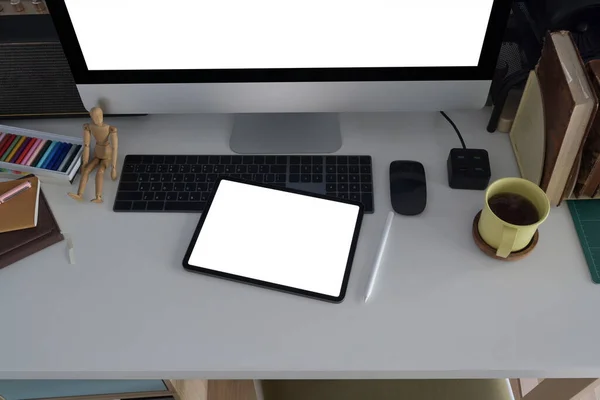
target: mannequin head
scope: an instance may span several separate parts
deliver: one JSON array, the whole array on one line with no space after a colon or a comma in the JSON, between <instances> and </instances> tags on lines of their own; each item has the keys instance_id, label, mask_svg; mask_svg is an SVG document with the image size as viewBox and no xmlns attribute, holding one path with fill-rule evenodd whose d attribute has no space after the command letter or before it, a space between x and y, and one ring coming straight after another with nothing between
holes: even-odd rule
<instances>
[{"instance_id":1,"label":"mannequin head","mask_svg":"<svg viewBox=\"0 0 600 400\"><path fill-rule=\"evenodd\" d=\"M95 125L102 126L103 122L103 113L102 109L98 107L95 107L90 110L90 116Z\"/></svg>"}]
</instances>

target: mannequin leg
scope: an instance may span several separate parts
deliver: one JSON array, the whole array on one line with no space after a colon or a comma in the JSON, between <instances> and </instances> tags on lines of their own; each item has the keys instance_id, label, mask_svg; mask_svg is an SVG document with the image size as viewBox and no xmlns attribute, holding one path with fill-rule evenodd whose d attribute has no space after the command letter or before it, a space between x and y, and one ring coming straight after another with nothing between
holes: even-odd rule
<instances>
[{"instance_id":1,"label":"mannequin leg","mask_svg":"<svg viewBox=\"0 0 600 400\"><path fill-rule=\"evenodd\" d=\"M77 200L81 200L87 184L90 173L96 168L100 161L99 159L95 158L82 170L82 175L77 193L67 193L70 197Z\"/></svg>"},{"instance_id":2,"label":"mannequin leg","mask_svg":"<svg viewBox=\"0 0 600 400\"><path fill-rule=\"evenodd\" d=\"M103 203L102 195L103 191L104 173L108 166L110 160L100 160L100 166L96 174L96 197L91 202L98 203Z\"/></svg>"}]
</instances>

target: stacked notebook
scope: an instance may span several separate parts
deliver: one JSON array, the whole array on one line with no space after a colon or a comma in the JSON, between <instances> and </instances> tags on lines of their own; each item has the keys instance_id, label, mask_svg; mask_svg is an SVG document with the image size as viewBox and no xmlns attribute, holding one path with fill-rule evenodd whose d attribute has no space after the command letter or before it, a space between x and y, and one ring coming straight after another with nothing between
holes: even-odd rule
<instances>
[{"instance_id":1,"label":"stacked notebook","mask_svg":"<svg viewBox=\"0 0 600 400\"><path fill-rule=\"evenodd\" d=\"M17 180L0 183L0 195L26 181L30 181L32 187L4 203L0 205L0 269L7 266L63 240L63 236L44 195L40 188L39 180L35 176L30 175Z\"/></svg>"},{"instance_id":2,"label":"stacked notebook","mask_svg":"<svg viewBox=\"0 0 600 400\"><path fill-rule=\"evenodd\" d=\"M522 177L539 185L547 194L552 205L556 206L566 199L588 198L596 196L600 182L600 132L597 114L600 89L600 61L591 62L585 66L569 32L562 31L547 34L539 63L534 71L531 71L510 135L513 147Z\"/></svg>"}]
</instances>

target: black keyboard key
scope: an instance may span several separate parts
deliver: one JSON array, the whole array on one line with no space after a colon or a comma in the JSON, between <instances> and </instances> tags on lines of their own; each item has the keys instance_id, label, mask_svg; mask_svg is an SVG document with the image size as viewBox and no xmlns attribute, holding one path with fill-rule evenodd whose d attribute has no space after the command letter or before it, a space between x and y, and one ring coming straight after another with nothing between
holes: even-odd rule
<instances>
[{"instance_id":1,"label":"black keyboard key","mask_svg":"<svg viewBox=\"0 0 600 400\"><path fill-rule=\"evenodd\" d=\"M154 165L148 165L146 169L146 172L151 173L156 173L157 171L157 167L159 166L152 164Z\"/></svg>"},{"instance_id":2,"label":"black keyboard key","mask_svg":"<svg viewBox=\"0 0 600 400\"><path fill-rule=\"evenodd\" d=\"M207 192L202 192L200 196L200 201L204 202L208 201L209 195L209 193Z\"/></svg>"},{"instance_id":3,"label":"black keyboard key","mask_svg":"<svg viewBox=\"0 0 600 400\"><path fill-rule=\"evenodd\" d=\"M337 169L337 173L341 174L345 174L348 173L348 167L344 165L338 165Z\"/></svg>"},{"instance_id":4,"label":"black keyboard key","mask_svg":"<svg viewBox=\"0 0 600 400\"><path fill-rule=\"evenodd\" d=\"M271 173L286 173L287 171L287 167L284 165L271 165L270 170Z\"/></svg>"},{"instance_id":5,"label":"black keyboard key","mask_svg":"<svg viewBox=\"0 0 600 400\"><path fill-rule=\"evenodd\" d=\"M348 164L348 157L346 156L337 156L337 164L340 165L340 164L343 165Z\"/></svg>"},{"instance_id":6,"label":"black keyboard key","mask_svg":"<svg viewBox=\"0 0 600 400\"><path fill-rule=\"evenodd\" d=\"M206 203L196 202L183 202L177 201L175 202L166 202L164 210L167 211L203 211Z\"/></svg>"},{"instance_id":7,"label":"black keyboard key","mask_svg":"<svg viewBox=\"0 0 600 400\"><path fill-rule=\"evenodd\" d=\"M348 164L354 165L359 164L359 156L349 156L348 159Z\"/></svg>"},{"instance_id":8,"label":"black keyboard key","mask_svg":"<svg viewBox=\"0 0 600 400\"><path fill-rule=\"evenodd\" d=\"M340 192L347 192L348 190L348 185L346 184L338 184L337 187L337 191Z\"/></svg>"},{"instance_id":9,"label":"black keyboard key","mask_svg":"<svg viewBox=\"0 0 600 400\"><path fill-rule=\"evenodd\" d=\"M332 174L327 174L326 177L326 182L336 182L336 175Z\"/></svg>"},{"instance_id":10,"label":"black keyboard key","mask_svg":"<svg viewBox=\"0 0 600 400\"><path fill-rule=\"evenodd\" d=\"M197 190L200 191L207 191L208 189L208 184L206 183L198 183L197 186Z\"/></svg>"},{"instance_id":11,"label":"black keyboard key","mask_svg":"<svg viewBox=\"0 0 600 400\"><path fill-rule=\"evenodd\" d=\"M175 163L176 157L174 156L165 156L164 163L167 164L173 164Z\"/></svg>"},{"instance_id":12,"label":"black keyboard key","mask_svg":"<svg viewBox=\"0 0 600 400\"><path fill-rule=\"evenodd\" d=\"M326 186L326 191L329 192L335 192L336 190L336 184L330 183L329 182Z\"/></svg>"},{"instance_id":13,"label":"black keyboard key","mask_svg":"<svg viewBox=\"0 0 600 400\"><path fill-rule=\"evenodd\" d=\"M161 178L161 174L150 174L150 182L159 182Z\"/></svg>"},{"instance_id":14,"label":"black keyboard key","mask_svg":"<svg viewBox=\"0 0 600 400\"><path fill-rule=\"evenodd\" d=\"M168 192L173 190L173 183L162 183L161 191Z\"/></svg>"},{"instance_id":15,"label":"black keyboard key","mask_svg":"<svg viewBox=\"0 0 600 400\"><path fill-rule=\"evenodd\" d=\"M360 194L356 193L350 193L350 200L351 200L355 201L360 202Z\"/></svg>"},{"instance_id":16,"label":"black keyboard key","mask_svg":"<svg viewBox=\"0 0 600 400\"><path fill-rule=\"evenodd\" d=\"M155 195L154 200L157 201L164 201L166 198L166 193L164 192L156 192Z\"/></svg>"},{"instance_id":17,"label":"black keyboard key","mask_svg":"<svg viewBox=\"0 0 600 400\"><path fill-rule=\"evenodd\" d=\"M326 166L327 165L335 165L337 164L337 160L335 156L327 156L325 159Z\"/></svg>"},{"instance_id":18,"label":"black keyboard key","mask_svg":"<svg viewBox=\"0 0 600 400\"><path fill-rule=\"evenodd\" d=\"M260 165L259 168L259 173L264 174L269 173L269 166L267 165Z\"/></svg>"},{"instance_id":19,"label":"black keyboard key","mask_svg":"<svg viewBox=\"0 0 600 400\"><path fill-rule=\"evenodd\" d=\"M354 174L358 174L359 172L360 171L358 166L354 165L353 165L349 167L349 173Z\"/></svg>"},{"instance_id":20,"label":"black keyboard key","mask_svg":"<svg viewBox=\"0 0 600 400\"><path fill-rule=\"evenodd\" d=\"M325 195L335 198L337 198L337 192L333 191L329 191L325 193L327 194Z\"/></svg>"},{"instance_id":21,"label":"black keyboard key","mask_svg":"<svg viewBox=\"0 0 600 400\"><path fill-rule=\"evenodd\" d=\"M313 174L312 177L312 182L315 183L319 183L323 182L323 175L321 174Z\"/></svg>"},{"instance_id":22,"label":"black keyboard key","mask_svg":"<svg viewBox=\"0 0 600 400\"><path fill-rule=\"evenodd\" d=\"M187 156L176 156L176 164L185 164L187 161Z\"/></svg>"},{"instance_id":23,"label":"black keyboard key","mask_svg":"<svg viewBox=\"0 0 600 400\"><path fill-rule=\"evenodd\" d=\"M362 183L360 187L362 192L369 193L373 191L373 189L372 184L366 183Z\"/></svg>"},{"instance_id":24,"label":"black keyboard key","mask_svg":"<svg viewBox=\"0 0 600 400\"><path fill-rule=\"evenodd\" d=\"M148 202L146 209L148 211L163 211L164 207L164 201L150 201L152 202Z\"/></svg>"},{"instance_id":25,"label":"black keyboard key","mask_svg":"<svg viewBox=\"0 0 600 400\"><path fill-rule=\"evenodd\" d=\"M123 167L122 172L125 173L130 173L135 172L135 165L133 164L125 164Z\"/></svg>"},{"instance_id":26,"label":"black keyboard key","mask_svg":"<svg viewBox=\"0 0 600 400\"><path fill-rule=\"evenodd\" d=\"M216 174L208 174L206 180L207 182L212 183L216 182L217 176Z\"/></svg>"},{"instance_id":27,"label":"black keyboard key","mask_svg":"<svg viewBox=\"0 0 600 400\"><path fill-rule=\"evenodd\" d=\"M142 163L142 156L136 155L128 155L126 158L126 162L133 164L138 164Z\"/></svg>"},{"instance_id":28,"label":"black keyboard key","mask_svg":"<svg viewBox=\"0 0 600 400\"><path fill-rule=\"evenodd\" d=\"M226 165L224 168L224 173L229 174L235 173L235 169L237 167L234 165Z\"/></svg>"},{"instance_id":29,"label":"black keyboard key","mask_svg":"<svg viewBox=\"0 0 600 400\"><path fill-rule=\"evenodd\" d=\"M253 161L254 157L252 156L243 156L242 161L242 163L246 165L253 164Z\"/></svg>"},{"instance_id":30,"label":"black keyboard key","mask_svg":"<svg viewBox=\"0 0 600 400\"><path fill-rule=\"evenodd\" d=\"M212 155L214 156L209 156L208 161L209 164L214 164L212 165L219 164L220 160L220 156Z\"/></svg>"},{"instance_id":31,"label":"black keyboard key","mask_svg":"<svg viewBox=\"0 0 600 400\"><path fill-rule=\"evenodd\" d=\"M313 165L316 164L323 164L323 157L321 156L312 156L312 161Z\"/></svg>"},{"instance_id":32,"label":"black keyboard key","mask_svg":"<svg viewBox=\"0 0 600 400\"><path fill-rule=\"evenodd\" d=\"M365 211L373 212L374 211L373 198L371 194L362 194L361 197L361 201L363 204L365 208Z\"/></svg>"},{"instance_id":33,"label":"black keyboard key","mask_svg":"<svg viewBox=\"0 0 600 400\"><path fill-rule=\"evenodd\" d=\"M360 164L371 164L371 157L367 156L360 156L359 158Z\"/></svg>"},{"instance_id":34,"label":"black keyboard key","mask_svg":"<svg viewBox=\"0 0 600 400\"><path fill-rule=\"evenodd\" d=\"M142 200L142 196L143 196L142 192L118 192L117 195L116 200L119 201L133 201Z\"/></svg>"},{"instance_id":35,"label":"black keyboard key","mask_svg":"<svg viewBox=\"0 0 600 400\"><path fill-rule=\"evenodd\" d=\"M187 164L192 165L197 164L198 162L198 156L187 156Z\"/></svg>"},{"instance_id":36,"label":"black keyboard key","mask_svg":"<svg viewBox=\"0 0 600 400\"><path fill-rule=\"evenodd\" d=\"M184 175L182 174L173 174L172 182L183 182Z\"/></svg>"},{"instance_id":37,"label":"black keyboard key","mask_svg":"<svg viewBox=\"0 0 600 400\"><path fill-rule=\"evenodd\" d=\"M121 177L121 182L136 182L138 177L138 174L134 173L123 173Z\"/></svg>"},{"instance_id":38,"label":"black keyboard key","mask_svg":"<svg viewBox=\"0 0 600 400\"><path fill-rule=\"evenodd\" d=\"M280 165L287 165L287 156L277 156L277 158L276 163Z\"/></svg>"},{"instance_id":39,"label":"black keyboard key","mask_svg":"<svg viewBox=\"0 0 600 400\"><path fill-rule=\"evenodd\" d=\"M195 174L185 174L184 177L183 182L189 183L190 182L194 182L195 180Z\"/></svg>"},{"instance_id":40,"label":"black keyboard key","mask_svg":"<svg viewBox=\"0 0 600 400\"><path fill-rule=\"evenodd\" d=\"M276 156L266 156L265 159L265 163L268 164L276 164Z\"/></svg>"},{"instance_id":41,"label":"black keyboard key","mask_svg":"<svg viewBox=\"0 0 600 400\"><path fill-rule=\"evenodd\" d=\"M220 165L232 164L231 163L231 156L227 155L225 156L221 156L220 161Z\"/></svg>"},{"instance_id":42,"label":"black keyboard key","mask_svg":"<svg viewBox=\"0 0 600 400\"><path fill-rule=\"evenodd\" d=\"M195 182L199 183L200 182L206 182L206 178L207 178L206 174L195 174Z\"/></svg>"},{"instance_id":43,"label":"black keyboard key","mask_svg":"<svg viewBox=\"0 0 600 400\"><path fill-rule=\"evenodd\" d=\"M196 165L191 166L190 172L193 173L201 173L202 171L202 165L200 165L196 164Z\"/></svg>"},{"instance_id":44,"label":"black keyboard key","mask_svg":"<svg viewBox=\"0 0 600 400\"><path fill-rule=\"evenodd\" d=\"M236 171L235 173L239 174L243 174L247 172L247 166L245 165L237 165L236 167Z\"/></svg>"},{"instance_id":45,"label":"black keyboard key","mask_svg":"<svg viewBox=\"0 0 600 400\"><path fill-rule=\"evenodd\" d=\"M197 164L207 164L209 161L209 157L207 156L198 156L198 160Z\"/></svg>"},{"instance_id":46,"label":"black keyboard key","mask_svg":"<svg viewBox=\"0 0 600 400\"><path fill-rule=\"evenodd\" d=\"M301 182L308 183L306 182L311 182L311 175L309 174L302 174L301 177Z\"/></svg>"},{"instance_id":47,"label":"black keyboard key","mask_svg":"<svg viewBox=\"0 0 600 400\"><path fill-rule=\"evenodd\" d=\"M341 199L345 199L345 200L349 199L349 196L347 192L343 192L345 193L338 193L337 197Z\"/></svg>"},{"instance_id":48,"label":"black keyboard key","mask_svg":"<svg viewBox=\"0 0 600 400\"><path fill-rule=\"evenodd\" d=\"M130 211L132 206L132 202L130 201L116 201L114 205L114 210L117 211Z\"/></svg>"},{"instance_id":49,"label":"black keyboard key","mask_svg":"<svg viewBox=\"0 0 600 400\"><path fill-rule=\"evenodd\" d=\"M301 169L301 173L306 174L310 174L312 170L310 165L302 165Z\"/></svg>"},{"instance_id":50,"label":"black keyboard key","mask_svg":"<svg viewBox=\"0 0 600 400\"><path fill-rule=\"evenodd\" d=\"M153 156L151 155L143 155L142 158L142 163L145 164L151 164L153 160Z\"/></svg>"},{"instance_id":51,"label":"black keyboard key","mask_svg":"<svg viewBox=\"0 0 600 400\"><path fill-rule=\"evenodd\" d=\"M223 165L215 165L213 169L213 172L217 174L220 174L224 173L225 169L225 166Z\"/></svg>"},{"instance_id":52,"label":"black keyboard key","mask_svg":"<svg viewBox=\"0 0 600 400\"><path fill-rule=\"evenodd\" d=\"M290 164L294 165L299 164L300 164L301 161L300 156L290 156Z\"/></svg>"},{"instance_id":53,"label":"black keyboard key","mask_svg":"<svg viewBox=\"0 0 600 400\"><path fill-rule=\"evenodd\" d=\"M312 160L311 156L301 156L301 164L304 165L310 165L312 164Z\"/></svg>"},{"instance_id":54,"label":"black keyboard key","mask_svg":"<svg viewBox=\"0 0 600 400\"><path fill-rule=\"evenodd\" d=\"M204 165L203 164L201 173L213 173L214 169L214 166L212 165Z\"/></svg>"},{"instance_id":55,"label":"black keyboard key","mask_svg":"<svg viewBox=\"0 0 600 400\"><path fill-rule=\"evenodd\" d=\"M144 192L143 195L142 199L146 201L154 200L155 194L154 192Z\"/></svg>"},{"instance_id":56,"label":"black keyboard key","mask_svg":"<svg viewBox=\"0 0 600 400\"><path fill-rule=\"evenodd\" d=\"M313 174L322 174L323 172L323 166L321 165L313 165L312 170Z\"/></svg>"},{"instance_id":57,"label":"black keyboard key","mask_svg":"<svg viewBox=\"0 0 600 400\"><path fill-rule=\"evenodd\" d=\"M164 173L168 172L168 165L164 164L162 164L157 166L157 170L156 172L160 173Z\"/></svg>"},{"instance_id":58,"label":"black keyboard key","mask_svg":"<svg viewBox=\"0 0 600 400\"><path fill-rule=\"evenodd\" d=\"M184 191L185 187L185 183L181 182L176 182L178 183L174 183L173 190L178 192L183 191Z\"/></svg>"},{"instance_id":59,"label":"black keyboard key","mask_svg":"<svg viewBox=\"0 0 600 400\"><path fill-rule=\"evenodd\" d=\"M295 174L299 174L300 172L300 166L298 165L291 165L290 168L290 173Z\"/></svg>"},{"instance_id":60,"label":"black keyboard key","mask_svg":"<svg viewBox=\"0 0 600 400\"><path fill-rule=\"evenodd\" d=\"M161 182L172 182L173 176L173 174L162 174L161 177Z\"/></svg>"},{"instance_id":61,"label":"black keyboard key","mask_svg":"<svg viewBox=\"0 0 600 400\"><path fill-rule=\"evenodd\" d=\"M286 182L286 175L284 174L276 174L275 181L279 183Z\"/></svg>"},{"instance_id":62,"label":"black keyboard key","mask_svg":"<svg viewBox=\"0 0 600 400\"><path fill-rule=\"evenodd\" d=\"M189 199L189 193L185 192L179 192L177 200L180 201L188 201Z\"/></svg>"},{"instance_id":63,"label":"black keyboard key","mask_svg":"<svg viewBox=\"0 0 600 400\"><path fill-rule=\"evenodd\" d=\"M168 172L171 173L178 173L181 166L172 164L168 166Z\"/></svg>"},{"instance_id":64,"label":"black keyboard key","mask_svg":"<svg viewBox=\"0 0 600 400\"><path fill-rule=\"evenodd\" d=\"M166 195L166 200L169 201L173 201L177 200L177 192L168 192Z\"/></svg>"},{"instance_id":65,"label":"black keyboard key","mask_svg":"<svg viewBox=\"0 0 600 400\"><path fill-rule=\"evenodd\" d=\"M249 172L247 173L253 174L258 173L258 165L249 165L247 171Z\"/></svg>"},{"instance_id":66,"label":"black keyboard key","mask_svg":"<svg viewBox=\"0 0 600 400\"><path fill-rule=\"evenodd\" d=\"M337 181L343 183L348 182L348 175L346 174L338 174L337 177Z\"/></svg>"},{"instance_id":67,"label":"black keyboard key","mask_svg":"<svg viewBox=\"0 0 600 400\"><path fill-rule=\"evenodd\" d=\"M289 177L289 182L294 183L296 183L300 181L300 175L298 174L290 174Z\"/></svg>"},{"instance_id":68,"label":"black keyboard key","mask_svg":"<svg viewBox=\"0 0 600 400\"><path fill-rule=\"evenodd\" d=\"M253 176L253 180L258 183L262 183L264 178L264 175L262 174L254 174Z\"/></svg>"},{"instance_id":69,"label":"black keyboard key","mask_svg":"<svg viewBox=\"0 0 600 400\"><path fill-rule=\"evenodd\" d=\"M266 173L264 182L270 183L275 182L275 175L273 174L267 174Z\"/></svg>"},{"instance_id":70,"label":"black keyboard key","mask_svg":"<svg viewBox=\"0 0 600 400\"><path fill-rule=\"evenodd\" d=\"M201 192L191 192L189 196L189 201L200 201Z\"/></svg>"},{"instance_id":71,"label":"black keyboard key","mask_svg":"<svg viewBox=\"0 0 600 400\"><path fill-rule=\"evenodd\" d=\"M263 156L254 156L254 164L264 164L265 162L265 157Z\"/></svg>"},{"instance_id":72,"label":"black keyboard key","mask_svg":"<svg viewBox=\"0 0 600 400\"><path fill-rule=\"evenodd\" d=\"M150 183L148 182L141 182L138 187L138 191L141 192L149 191L150 189Z\"/></svg>"},{"instance_id":73,"label":"black keyboard key","mask_svg":"<svg viewBox=\"0 0 600 400\"><path fill-rule=\"evenodd\" d=\"M146 167L148 167L144 164L139 164L135 166L135 172L137 173L141 173L146 172Z\"/></svg>"},{"instance_id":74,"label":"black keyboard key","mask_svg":"<svg viewBox=\"0 0 600 400\"><path fill-rule=\"evenodd\" d=\"M335 174L336 172L336 166L334 165L330 165L326 166L326 173L329 174Z\"/></svg>"},{"instance_id":75,"label":"black keyboard key","mask_svg":"<svg viewBox=\"0 0 600 400\"><path fill-rule=\"evenodd\" d=\"M241 164L243 159L242 156L232 156L231 163L235 165Z\"/></svg>"},{"instance_id":76,"label":"black keyboard key","mask_svg":"<svg viewBox=\"0 0 600 400\"><path fill-rule=\"evenodd\" d=\"M360 169L361 173L366 174L370 174L372 170L370 165L364 165L360 167Z\"/></svg>"},{"instance_id":77,"label":"black keyboard key","mask_svg":"<svg viewBox=\"0 0 600 400\"><path fill-rule=\"evenodd\" d=\"M186 183L185 186L184 190L187 192L193 192L197 190L196 183Z\"/></svg>"},{"instance_id":78,"label":"black keyboard key","mask_svg":"<svg viewBox=\"0 0 600 400\"><path fill-rule=\"evenodd\" d=\"M142 211L146 210L147 201L135 201L134 203L133 201L132 210L135 211Z\"/></svg>"},{"instance_id":79,"label":"black keyboard key","mask_svg":"<svg viewBox=\"0 0 600 400\"><path fill-rule=\"evenodd\" d=\"M352 184L348 186L350 187L349 188L350 192L356 193L360 192L360 186L357 184Z\"/></svg>"},{"instance_id":80,"label":"black keyboard key","mask_svg":"<svg viewBox=\"0 0 600 400\"><path fill-rule=\"evenodd\" d=\"M121 182L118 189L120 191L137 191L138 189L139 184L136 182Z\"/></svg>"},{"instance_id":81,"label":"black keyboard key","mask_svg":"<svg viewBox=\"0 0 600 400\"><path fill-rule=\"evenodd\" d=\"M180 168L179 172L184 174L192 172L191 171L191 166L189 165L181 165Z\"/></svg>"},{"instance_id":82,"label":"black keyboard key","mask_svg":"<svg viewBox=\"0 0 600 400\"><path fill-rule=\"evenodd\" d=\"M355 174L351 174L350 176L349 174L349 182L353 182L356 183L360 182L360 176Z\"/></svg>"},{"instance_id":83,"label":"black keyboard key","mask_svg":"<svg viewBox=\"0 0 600 400\"><path fill-rule=\"evenodd\" d=\"M150 176L150 174L144 173L140 174L138 174L138 182L149 182Z\"/></svg>"},{"instance_id":84,"label":"black keyboard key","mask_svg":"<svg viewBox=\"0 0 600 400\"><path fill-rule=\"evenodd\" d=\"M370 183L372 182L372 175L368 174L361 174L361 182L365 182Z\"/></svg>"},{"instance_id":85,"label":"black keyboard key","mask_svg":"<svg viewBox=\"0 0 600 400\"><path fill-rule=\"evenodd\" d=\"M161 191L162 189L162 183L158 182L154 182L150 184L150 191L154 192Z\"/></svg>"},{"instance_id":86,"label":"black keyboard key","mask_svg":"<svg viewBox=\"0 0 600 400\"><path fill-rule=\"evenodd\" d=\"M242 174L241 178L245 180L251 181L252 179L252 174Z\"/></svg>"}]
</instances>

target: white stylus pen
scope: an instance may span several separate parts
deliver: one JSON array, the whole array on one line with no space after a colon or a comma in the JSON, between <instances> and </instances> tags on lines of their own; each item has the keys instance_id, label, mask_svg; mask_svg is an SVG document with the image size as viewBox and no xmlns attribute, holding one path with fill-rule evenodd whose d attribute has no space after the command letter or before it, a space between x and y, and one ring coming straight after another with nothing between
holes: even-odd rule
<instances>
[{"instance_id":1,"label":"white stylus pen","mask_svg":"<svg viewBox=\"0 0 600 400\"><path fill-rule=\"evenodd\" d=\"M392 223L394 215L394 211L391 211L388 216L384 229L381 241L376 257L371 275L369 281L367 291L364 300L365 304L371 295L375 285L378 273L385 250L387 241Z\"/></svg>"}]
</instances>

